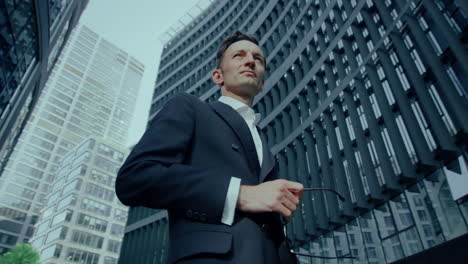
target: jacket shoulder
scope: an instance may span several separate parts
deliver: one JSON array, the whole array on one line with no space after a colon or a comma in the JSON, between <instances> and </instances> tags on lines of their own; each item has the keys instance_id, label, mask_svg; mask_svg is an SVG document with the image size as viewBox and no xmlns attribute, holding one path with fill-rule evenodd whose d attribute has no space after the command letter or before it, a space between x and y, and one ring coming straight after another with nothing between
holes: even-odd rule
<instances>
[{"instance_id":1,"label":"jacket shoulder","mask_svg":"<svg viewBox=\"0 0 468 264\"><path fill-rule=\"evenodd\" d=\"M197 97L189 93L185 92L180 92L176 94L175 94L173 98L169 101L174 100L186 102L192 103L191 104L192 106L197 108L200 107L205 107L209 105L208 103L201 100Z\"/></svg>"}]
</instances>

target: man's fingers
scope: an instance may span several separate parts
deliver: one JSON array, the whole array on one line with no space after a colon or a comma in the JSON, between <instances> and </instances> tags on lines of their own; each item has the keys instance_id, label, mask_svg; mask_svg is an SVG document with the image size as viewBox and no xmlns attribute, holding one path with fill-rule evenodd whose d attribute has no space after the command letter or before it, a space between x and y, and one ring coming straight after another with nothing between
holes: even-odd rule
<instances>
[{"instance_id":1,"label":"man's fingers","mask_svg":"<svg viewBox=\"0 0 468 264\"><path fill-rule=\"evenodd\" d=\"M297 192L302 192L302 191L304 188L302 184L297 182L290 181L286 181L287 187L290 191Z\"/></svg>"},{"instance_id":2,"label":"man's fingers","mask_svg":"<svg viewBox=\"0 0 468 264\"><path fill-rule=\"evenodd\" d=\"M278 205L280 206L278 206L276 211L284 216L284 217L289 218L291 217L292 213L292 211L288 209L288 208L281 204Z\"/></svg>"},{"instance_id":3,"label":"man's fingers","mask_svg":"<svg viewBox=\"0 0 468 264\"><path fill-rule=\"evenodd\" d=\"M295 211L297 207L297 203L294 202L285 197L282 201L282 204L292 212L294 212Z\"/></svg>"},{"instance_id":4,"label":"man's fingers","mask_svg":"<svg viewBox=\"0 0 468 264\"><path fill-rule=\"evenodd\" d=\"M299 191L297 192L293 192L293 193L297 198L299 201L301 199L303 192L304 191Z\"/></svg>"},{"instance_id":5,"label":"man's fingers","mask_svg":"<svg viewBox=\"0 0 468 264\"><path fill-rule=\"evenodd\" d=\"M288 191L284 193L286 199L287 199L297 205L299 203L299 199L296 195L296 194L289 191Z\"/></svg>"}]
</instances>

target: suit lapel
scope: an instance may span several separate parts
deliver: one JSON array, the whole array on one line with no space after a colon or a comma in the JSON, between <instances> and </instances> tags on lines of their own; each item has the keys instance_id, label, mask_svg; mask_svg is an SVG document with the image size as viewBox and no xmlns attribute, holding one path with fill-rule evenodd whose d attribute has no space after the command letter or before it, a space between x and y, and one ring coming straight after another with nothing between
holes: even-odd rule
<instances>
[{"instance_id":1,"label":"suit lapel","mask_svg":"<svg viewBox=\"0 0 468 264\"><path fill-rule=\"evenodd\" d=\"M262 183L273 168L275 163L274 157L273 156L269 150L265 136L262 134L258 128L260 136L262 140L263 152L263 160L261 169L260 173L259 182Z\"/></svg>"},{"instance_id":2,"label":"suit lapel","mask_svg":"<svg viewBox=\"0 0 468 264\"><path fill-rule=\"evenodd\" d=\"M210 102L210 106L214 109L217 114L221 116L224 120L232 129L238 137L243 146L246 151L247 155L247 161L251 170L255 173L253 174L258 177L260 172L260 168L259 164L258 157L253 139L249 129L244 119L240 115L240 114L231 107L225 104L218 101Z\"/></svg>"}]
</instances>

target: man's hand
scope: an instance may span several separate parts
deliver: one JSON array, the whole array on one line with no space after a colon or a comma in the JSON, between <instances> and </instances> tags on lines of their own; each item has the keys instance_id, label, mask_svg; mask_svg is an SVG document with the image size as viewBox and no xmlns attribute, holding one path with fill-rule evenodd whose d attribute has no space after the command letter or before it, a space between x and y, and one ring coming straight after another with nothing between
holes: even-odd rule
<instances>
[{"instance_id":1,"label":"man's hand","mask_svg":"<svg viewBox=\"0 0 468 264\"><path fill-rule=\"evenodd\" d=\"M296 209L302 194L303 186L301 183L294 182L280 179L281 180L270 181L254 186L241 185L237 203L237 208L242 211L249 212L278 212L288 219L290 218L292 214Z\"/></svg>"}]
</instances>

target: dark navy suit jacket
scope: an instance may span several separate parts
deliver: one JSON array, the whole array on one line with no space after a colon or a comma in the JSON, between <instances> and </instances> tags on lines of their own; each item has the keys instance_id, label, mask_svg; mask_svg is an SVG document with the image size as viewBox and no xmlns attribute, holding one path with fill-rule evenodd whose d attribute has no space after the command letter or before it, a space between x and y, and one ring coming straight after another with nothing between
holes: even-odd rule
<instances>
[{"instance_id":1,"label":"dark navy suit jacket","mask_svg":"<svg viewBox=\"0 0 468 264\"><path fill-rule=\"evenodd\" d=\"M119 171L116 182L117 197L126 205L165 209L169 211L170 235L170 246L169 259L171 263L181 259L200 254L220 255L220 263L263 263L262 254L262 232L261 225L266 222L273 227L274 237L283 238L279 213L248 214L237 211L233 225L229 226L221 223L224 205L231 177L237 177L242 179L241 185L255 185L267 180L278 179L274 158L263 140L264 160L260 168L254 143L248 127L240 115L229 106L218 101L208 104L189 94L181 93L172 98L157 115L151 125L134 148Z\"/></svg>"}]
</instances>

